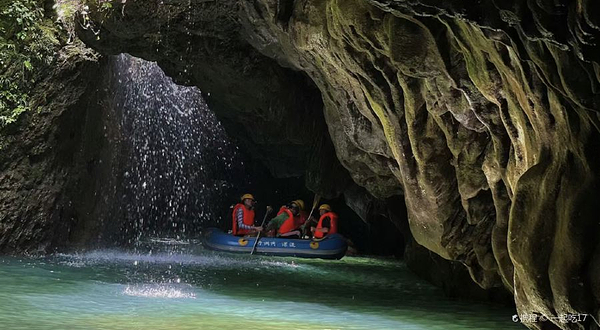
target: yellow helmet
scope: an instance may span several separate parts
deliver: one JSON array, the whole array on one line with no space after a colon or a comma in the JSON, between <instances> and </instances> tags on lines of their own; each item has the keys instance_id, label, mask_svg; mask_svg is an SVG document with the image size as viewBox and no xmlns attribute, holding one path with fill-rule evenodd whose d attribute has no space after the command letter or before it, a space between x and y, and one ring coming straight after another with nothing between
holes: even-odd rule
<instances>
[{"instance_id":1,"label":"yellow helmet","mask_svg":"<svg viewBox=\"0 0 600 330\"><path fill-rule=\"evenodd\" d=\"M319 209L320 210L324 210L330 212L332 211L331 206L327 204L324 204L320 206Z\"/></svg>"},{"instance_id":2,"label":"yellow helmet","mask_svg":"<svg viewBox=\"0 0 600 330\"><path fill-rule=\"evenodd\" d=\"M295 204L301 209L299 210L304 210L305 206L305 204L303 200L297 199L299 200L295 200L291 202Z\"/></svg>"},{"instance_id":3,"label":"yellow helmet","mask_svg":"<svg viewBox=\"0 0 600 330\"><path fill-rule=\"evenodd\" d=\"M241 198L242 203L245 199L248 199L255 200L254 196L252 194L246 193L248 194L244 194Z\"/></svg>"}]
</instances>

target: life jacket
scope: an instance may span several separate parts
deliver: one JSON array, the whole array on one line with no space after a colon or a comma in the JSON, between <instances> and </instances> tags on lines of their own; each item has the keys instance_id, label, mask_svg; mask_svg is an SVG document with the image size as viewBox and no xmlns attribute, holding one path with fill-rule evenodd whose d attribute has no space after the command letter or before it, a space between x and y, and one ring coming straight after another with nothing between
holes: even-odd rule
<instances>
[{"instance_id":1,"label":"life jacket","mask_svg":"<svg viewBox=\"0 0 600 330\"><path fill-rule=\"evenodd\" d=\"M321 216L318 222L314 235L315 238L322 238L326 235L337 233L337 226L338 216L336 213L332 212L327 212ZM323 222L326 218L330 218L330 225L329 230L327 234L321 232L318 230L323 228Z\"/></svg>"},{"instance_id":2,"label":"life jacket","mask_svg":"<svg viewBox=\"0 0 600 330\"><path fill-rule=\"evenodd\" d=\"M250 231L246 229L238 229L237 218L237 213L239 208L242 208L243 212L243 224L250 226L254 226L255 211L247 209L243 204L239 203L234 207L232 215L232 229L233 235L247 235Z\"/></svg>"},{"instance_id":3,"label":"life jacket","mask_svg":"<svg viewBox=\"0 0 600 330\"><path fill-rule=\"evenodd\" d=\"M306 216L300 211L300 215L295 217L291 211L283 205L279 210L278 215L285 213L289 216L280 227L278 231L279 234L284 234L292 231L300 227L306 220Z\"/></svg>"}]
</instances>

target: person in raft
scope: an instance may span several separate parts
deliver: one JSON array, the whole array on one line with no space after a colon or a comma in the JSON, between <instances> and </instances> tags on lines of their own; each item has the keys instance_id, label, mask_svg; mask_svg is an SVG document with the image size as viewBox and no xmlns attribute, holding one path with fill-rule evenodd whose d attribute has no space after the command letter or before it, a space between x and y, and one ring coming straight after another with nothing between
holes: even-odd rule
<instances>
[{"instance_id":1,"label":"person in raft","mask_svg":"<svg viewBox=\"0 0 600 330\"><path fill-rule=\"evenodd\" d=\"M241 236L253 234L262 231L263 228L259 226L254 226L255 211L254 208L256 201L252 194L244 194L241 198L241 203L239 203L233 208L232 217L232 234L236 236Z\"/></svg>"},{"instance_id":2,"label":"person in raft","mask_svg":"<svg viewBox=\"0 0 600 330\"><path fill-rule=\"evenodd\" d=\"M276 217L271 220L267 226L268 236L272 237L276 234L278 237L299 238L301 234L298 229L303 225L306 220L306 216L304 212L304 201L300 200L294 200L290 204L281 207Z\"/></svg>"},{"instance_id":3,"label":"person in raft","mask_svg":"<svg viewBox=\"0 0 600 330\"><path fill-rule=\"evenodd\" d=\"M332 211L331 206L327 204L322 204L319 208L320 217L317 223L316 227L311 227L311 231L313 234L313 238L318 239L323 238L329 234L333 234L338 232L338 215Z\"/></svg>"}]
</instances>

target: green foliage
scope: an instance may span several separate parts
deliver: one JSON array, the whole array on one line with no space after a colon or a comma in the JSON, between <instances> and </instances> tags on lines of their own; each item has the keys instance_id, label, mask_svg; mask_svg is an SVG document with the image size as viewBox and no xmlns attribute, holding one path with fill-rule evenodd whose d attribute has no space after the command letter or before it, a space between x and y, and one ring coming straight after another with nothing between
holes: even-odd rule
<instances>
[{"instance_id":1,"label":"green foliage","mask_svg":"<svg viewBox=\"0 0 600 330\"><path fill-rule=\"evenodd\" d=\"M68 43L75 39L75 33L76 15L86 11L84 6L81 0L55 0L53 8L56 12L57 18L58 21L67 32L68 34Z\"/></svg>"},{"instance_id":2,"label":"green foliage","mask_svg":"<svg viewBox=\"0 0 600 330\"><path fill-rule=\"evenodd\" d=\"M103 1L105 2L101 2L101 9L106 10L111 9L112 7L112 3L108 1Z\"/></svg>"},{"instance_id":3,"label":"green foliage","mask_svg":"<svg viewBox=\"0 0 600 330\"><path fill-rule=\"evenodd\" d=\"M54 35L55 31L50 22L45 17L42 3L37 0L13 0L0 10L0 128L17 120L20 114L29 110L29 93L39 77L39 70L51 64L54 58L54 49L59 42Z\"/></svg>"},{"instance_id":4,"label":"green foliage","mask_svg":"<svg viewBox=\"0 0 600 330\"><path fill-rule=\"evenodd\" d=\"M99 30L95 23L91 19L89 14L91 9L99 13L103 13L106 15L113 7L114 0L55 0L54 8L56 11L59 22L66 28L70 36L69 40L72 39L74 32L74 24L79 24L83 29L92 30L98 37L99 33ZM122 4L126 3L126 0L120 0L121 5Z\"/></svg>"},{"instance_id":5,"label":"green foliage","mask_svg":"<svg viewBox=\"0 0 600 330\"><path fill-rule=\"evenodd\" d=\"M69 43L75 39L75 24L79 24L82 28L91 30L99 37L99 30L89 16L90 7L102 13L107 13L113 9L113 0L56 0L53 8L57 13L44 13L44 0L0 0L0 130L6 126L16 121L22 113L30 109L30 94L38 82L46 73L56 59L58 49L61 45L61 41ZM120 0L121 4L127 0Z\"/></svg>"}]
</instances>

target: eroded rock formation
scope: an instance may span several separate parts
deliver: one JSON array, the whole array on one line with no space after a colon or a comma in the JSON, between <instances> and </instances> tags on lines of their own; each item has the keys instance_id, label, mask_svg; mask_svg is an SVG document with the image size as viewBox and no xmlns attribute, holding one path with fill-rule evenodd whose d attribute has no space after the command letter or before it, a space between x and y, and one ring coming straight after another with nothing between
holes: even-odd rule
<instances>
[{"instance_id":1,"label":"eroded rock formation","mask_svg":"<svg viewBox=\"0 0 600 330\"><path fill-rule=\"evenodd\" d=\"M105 110L100 100L106 100L107 72L107 62L100 59L99 55L79 42L58 47L55 60L52 65L41 70L45 77L29 92L32 97L32 110L24 113L15 124L10 125L1 131L3 147L0 153L0 253L48 253L67 244L77 245L88 244L96 241L98 232L102 232L105 220L115 218L113 206L116 196L116 170L119 166L119 120L113 114Z\"/></svg>"},{"instance_id":2,"label":"eroded rock formation","mask_svg":"<svg viewBox=\"0 0 600 330\"><path fill-rule=\"evenodd\" d=\"M484 288L503 285L513 292L519 312L537 312L549 317L572 313L592 313L597 320L600 295L600 255L597 251L598 222L594 214L598 211L598 112L600 12L597 2L583 0L571 1L403 1L355 0L155 1L127 0L108 10L92 6L90 17L99 38L90 30L80 30L81 38L102 53L126 52L156 61L179 82L198 85L230 133L269 165L274 174L284 176L306 172L311 189L330 195L341 192L354 184L364 187L375 198L382 199L404 193L411 233L418 243L445 258L465 263L473 279ZM532 328L587 328L595 326L590 317L587 323L569 324L548 321L529 324ZM337 159L349 173L354 183L348 181ZM331 139L337 160L328 144Z\"/></svg>"}]
</instances>

